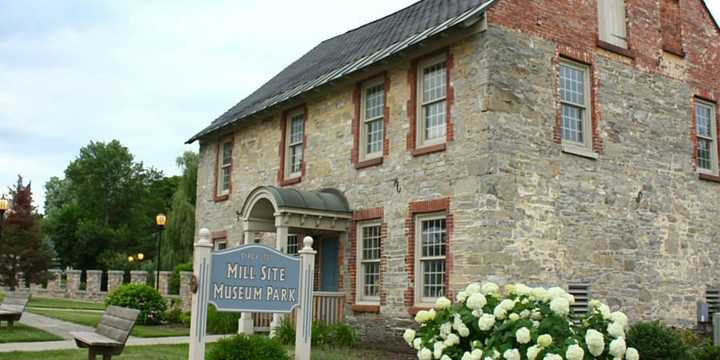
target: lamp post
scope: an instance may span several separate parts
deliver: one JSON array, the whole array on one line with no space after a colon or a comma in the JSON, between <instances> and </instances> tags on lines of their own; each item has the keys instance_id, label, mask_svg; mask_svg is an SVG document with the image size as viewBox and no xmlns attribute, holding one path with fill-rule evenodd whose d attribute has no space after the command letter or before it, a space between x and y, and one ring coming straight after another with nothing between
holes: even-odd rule
<instances>
[{"instance_id":1,"label":"lamp post","mask_svg":"<svg viewBox=\"0 0 720 360\"><path fill-rule=\"evenodd\" d=\"M6 200L4 196L0 199L0 240L2 240L3 227L5 214L9 207L9 203L8 200Z\"/></svg>"},{"instance_id":2,"label":"lamp post","mask_svg":"<svg viewBox=\"0 0 720 360\"><path fill-rule=\"evenodd\" d=\"M161 265L161 251L162 231L164 230L167 218L164 214L161 213L156 216L156 225L158 229L157 234L157 254L156 259L157 265L156 263L155 286L158 291L159 289L159 273Z\"/></svg>"}]
</instances>

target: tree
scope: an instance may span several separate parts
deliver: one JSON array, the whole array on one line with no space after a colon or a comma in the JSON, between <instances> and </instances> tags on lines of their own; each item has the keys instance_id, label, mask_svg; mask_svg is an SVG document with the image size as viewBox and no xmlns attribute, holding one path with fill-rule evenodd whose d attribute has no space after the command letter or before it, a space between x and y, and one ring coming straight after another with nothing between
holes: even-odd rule
<instances>
[{"instance_id":1,"label":"tree","mask_svg":"<svg viewBox=\"0 0 720 360\"><path fill-rule=\"evenodd\" d=\"M195 212L197 175L199 158L197 153L191 152L185 152L182 156L177 158L177 165L182 169L182 176L179 181L177 188L172 198L172 204L168 219L167 231L165 233L165 237L168 250L163 252L163 264L167 264L166 269L172 269L177 265L189 261L192 256L195 228Z\"/></svg>"},{"instance_id":2,"label":"tree","mask_svg":"<svg viewBox=\"0 0 720 360\"><path fill-rule=\"evenodd\" d=\"M48 275L47 270L52 264L52 253L49 247L42 237L39 222L39 216L32 205L32 195L31 184L23 185L22 177L18 175L18 181L15 187L9 190L12 197L12 210L8 215L2 230L3 234L0 240L0 284L9 287L12 292L18 285L17 274L22 271L25 279L32 283L40 283L47 280Z\"/></svg>"}]
</instances>

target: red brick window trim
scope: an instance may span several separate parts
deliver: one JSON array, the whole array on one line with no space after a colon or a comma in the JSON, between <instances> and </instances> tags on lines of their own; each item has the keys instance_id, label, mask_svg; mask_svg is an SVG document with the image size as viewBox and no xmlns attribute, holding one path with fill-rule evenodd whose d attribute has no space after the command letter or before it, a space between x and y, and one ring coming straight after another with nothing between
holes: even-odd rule
<instances>
[{"instance_id":1,"label":"red brick window trim","mask_svg":"<svg viewBox=\"0 0 720 360\"><path fill-rule=\"evenodd\" d=\"M684 58L686 54L683 44L682 23L682 8L679 0L661 0L661 14L660 18L661 22L662 44L663 50L667 52Z\"/></svg>"},{"instance_id":2,"label":"red brick window trim","mask_svg":"<svg viewBox=\"0 0 720 360\"><path fill-rule=\"evenodd\" d=\"M280 162L277 180L280 186L287 186L300 183L305 175L306 169L306 163L307 135L306 137L308 114L306 105L301 105L283 112L281 122L281 138L279 150L280 158ZM293 167L297 166L293 162L293 151L301 151L299 169ZM301 129L302 133L298 138L291 138L293 135L293 124L300 121L301 118L301 125L297 125L295 130Z\"/></svg>"},{"instance_id":3,"label":"red brick window trim","mask_svg":"<svg viewBox=\"0 0 720 360\"><path fill-rule=\"evenodd\" d=\"M427 215L432 215L434 220L436 218L445 220L446 241L445 248L445 271L443 280L444 290L444 296L452 298L449 280L453 267L453 255L450 247L454 223L453 215L450 212L450 202L449 198L441 198L432 200L412 202L409 206L408 217L406 220L405 230L408 243L408 253L406 259L406 266L408 273L408 287L405 291L404 298L406 307L411 315L419 309L434 305L421 302L421 284L417 284L416 259L417 254L416 239L418 230L416 226L420 226L417 220Z\"/></svg>"},{"instance_id":4,"label":"red brick window trim","mask_svg":"<svg viewBox=\"0 0 720 360\"><path fill-rule=\"evenodd\" d=\"M353 222L350 232L350 241L349 268L351 288L351 296L348 302L351 304L351 309L355 312L363 312L376 313L380 311L380 305L386 304L387 293L383 285L383 276L387 269L387 260L384 250L387 237L387 224L383 222L384 218L383 208L373 208L354 211L353 216ZM363 278L365 266L377 271L377 277L376 281L378 285L377 296L363 297L365 279ZM364 235L368 235L368 242L371 247L370 249L364 249ZM364 251L368 256L367 260L379 258L379 260L364 261Z\"/></svg>"},{"instance_id":5,"label":"red brick window trim","mask_svg":"<svg viewBox=\"0 0 720 360\"><path fill-rule=\"evenodd\" d=\"M720 145L718 140L720 137L720 130L717 128L720 123L720 116L716 99L711 92L702 91L693 98L691 135L693 144L693 158L694 166L700 179L709 181L720 182ZM701 159L700 154L700 149L706 147L710 147L709 159L705 160ZM708 119L710 129L707 130ZM710 145L701 146L702 143ZM703 119L698 117L703 115Z\"/></svg>"},{"instance_id":6,"label":"red brick window trim","mask_svg":"<svg viewBox=\"0 0 720 360\"><path fill-rule=\"evenodd\" d=\"M603 141L599 134L599 121L601 117L601 111L597 99L597 94L599 86L599 76L592 53L585 50L559 45L554 62L556 69L556 91L555 95L556 101L556 114L554 134L554 141L562 146L563 152L588 158L595 159L603 152ZM582 112L583 134L582 143L572 141L573 137L573 131L564 132L564 116L565 107L568 107L570 118L577 111ZM568 88L568 83L563 84L562 81L572 77L582 71L584 84L583 96L584 104L576 104L572 95L568 101L568 95L563 93L563 87ZM572 129L573 125L567 128ZM564 76L561 72L565 72Z\"/></svg>"},{"instance_id":7,"label":"red brick window trim","mask_svg":"<svg viewBox=\"0 0 720 360\"><path fill-rule=\"evenodd\" d=\"M219 140L216 147L216 156L214 180L214 191L213 198L215 202L220 202L228 200L232 190L233 151L234 143L234 138L232 134Z\"/></svg>"},{"instance_id":8,"label":"red brick window trim","mask_svg":"<svg viewBox=\"0 0 720 360\"><path fill-rule=\"evenodd\" d=\"M387 73L381 73L361 81L356 84L353 94L354 112L352 124L353 140L352 161L357 170L382 164L384 157L389 156L389 143L387 135L390 115L387 99L387 95L390 89L390 80ZM373 146L368 146L368 134L375 130L376 136L378 131L378 125L382 125L380 142ZM370 149L375 150L369 153Z\"/></svg>"},{"instance_id":9,"label":"red brick window trim","mask_svg":"<svg viewBox=\"0 0 720 360\"><path fill-rule=\"evenodd\" d=\"M446 150L446 143L454 141L454 125L452 117L452 110L454 102L454 89L452 85L452 73L454 65L454 58L452 53L449 49L445 48L416 59L412 61L408 74L408 79L410 90L410 97L408 101L407 110L410 128L407 138L407 148L415 157ZM432 127L429 133L425 131L426 126L424 117L427 111L437 113L440 109L435 105L444 101L446 105L442 107L445 117L445 128ZM428 91L427 99L423 92L423 76L428 76L429 86L443 80L445 81L444 91ZM445 67L444 79L432 78L432 70Z\"/></svg>"}]
</instances>

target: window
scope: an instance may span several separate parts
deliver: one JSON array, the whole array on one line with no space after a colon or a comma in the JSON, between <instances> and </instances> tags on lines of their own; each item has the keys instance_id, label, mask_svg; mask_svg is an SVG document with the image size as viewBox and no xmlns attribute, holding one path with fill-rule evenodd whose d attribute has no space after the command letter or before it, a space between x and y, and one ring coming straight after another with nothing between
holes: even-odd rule
<instances>
[{"instance_id":1,"label":"window","mask_svg":"<svg viewBox=\"0 0 720 360\"><path fill-rule=\"evenodd\" d=\"M304 112L300 111L299 112L291 113L287 122L287 150L286 157L287 161L286 168L286 178L293 178L301 176L303 157L304 135L305 116Z\"/></svg>"},{"instance_id":2,"label":"window","mask_svg":"<svg viewBox=\"0 0 720 360\"><path fill-rule=\"evenodd\" d=\"M560 92L561 114L561 136L564 147L574 148L588 151L592 151L592 142L591 119L592 109L591 107L589 66L573 62L564 59L560 64Z\"/></svg>"},{"instance_id":3,"label":"window","mask_svg":"<svg viewBox=\"0 0 720 360\"><path fill-rule=\"evenodd\" d=\"M382 156L383 152L384 130L385 92L385 87L384 78L380 78L369 82L362 87L361 113L360 136L360 159L365 160Z\"/></svg>"},{"instance_id":4,"label":"window","mask_svg":"<svg viewBox=\"0 0 720 360\"><path fill-rule=\"evenodd\" d=\"M429 304L434 302L438 298L445 295L446 254L447 234L446 217L443 215L418 215L415 222L416 224L416 244L415 248L416 254L416 303Z\"/></svg>"},{"instance_id":5,"label":"window","mask_svg":"<svg viewBox=\"0 0 720 360\"><path fill-rule=\"evenodd\" d=\"M696 100L695 109L696 130L697 138L697 160L698 172L717 175L718 171L718 157L717 136L716 113L715 105L709 102L700 100Z\"/></svg>"},{"instance_id":6,"label":"window","mask_svg":"<svg viewBox=\"0 0 720 360\"><path fill-rule=\"evenodd\" d=\"M447 98L448 80L447 57L444 53L443 55L424 61L419 64L417 77L418 81L417 91L418 117L417 132L416 136L419 146L425 146L439 144L445 142L447 129Z\"/></svg>"},{"instance_id":7,"label":"window","mask_svg":"<svg viewBox=\"0 0 720 360\"><path fill-rule=\"evenodd\" d=\"M219 146L218 157L218 173L216 178L217 180L217 195L221 196L230 194L231 188L232 157L233 141L232 140L221 143Z\"/></svg>"},{"instance_id":8,"label":"window","mask_svg":"<svg viewBox=\"0 0 720 360\"><path fill-rule=\"evenodd\" d=\"M295 234L289 234L287 240L287 249L286 253L289 255L297 256L299 250L298 246L298 242L299 236Z\"/></svg>"},{"instance_id":9,"label":"window","mask_svg":"<svg viewBox=\"0 0 720 360\"><path fill-rule=\"evenodd\" d=\"M227 248L227 242L225 241L217 241L215 242L216 246L216 250L223 250Z\"/></svg>"},{"instance_id":10,"label":"window","mask_svg":"<svg viewBox=\"0 0 720 360\"><path fill-rule=\"evenodd\" d=\"M625 0L598 0L598 20L600 41L625 49L628 48L627 40L626 17L626 13Z\"/></svg>"},{"instance_id":11,"label":"window","mask_svg":"<svg viewBox=\"0 0 720 360\"><path fill-rule=\"evenodd\" d=\"M358 225L358 230L359 238L357 244L358 273L357 278L359 291L358 296L359 302L372 302L377 303L380 299L380 265L381 243L381 225L378 223L367 223Z\"/></svg>"}]
</instances>

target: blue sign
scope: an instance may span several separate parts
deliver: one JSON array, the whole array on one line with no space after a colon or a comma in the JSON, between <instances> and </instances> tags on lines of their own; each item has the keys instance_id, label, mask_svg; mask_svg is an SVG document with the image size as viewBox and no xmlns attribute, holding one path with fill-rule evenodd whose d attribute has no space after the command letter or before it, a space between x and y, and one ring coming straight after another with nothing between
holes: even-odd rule
<instances>
[{"instance_id":1,"label":"blue sign","mask_svg":"<svg viewBox=\"0 0 720 360\"><path fill-rule=\"evenodd\" d=\"M290 313L295 307L299 305L300 261L299 257L289 256L267 246L256 244L247 244L239 247L212 253L212 263L210 279L210 302L220 311L282 313Z\"/></svg>"}]
</instances>

